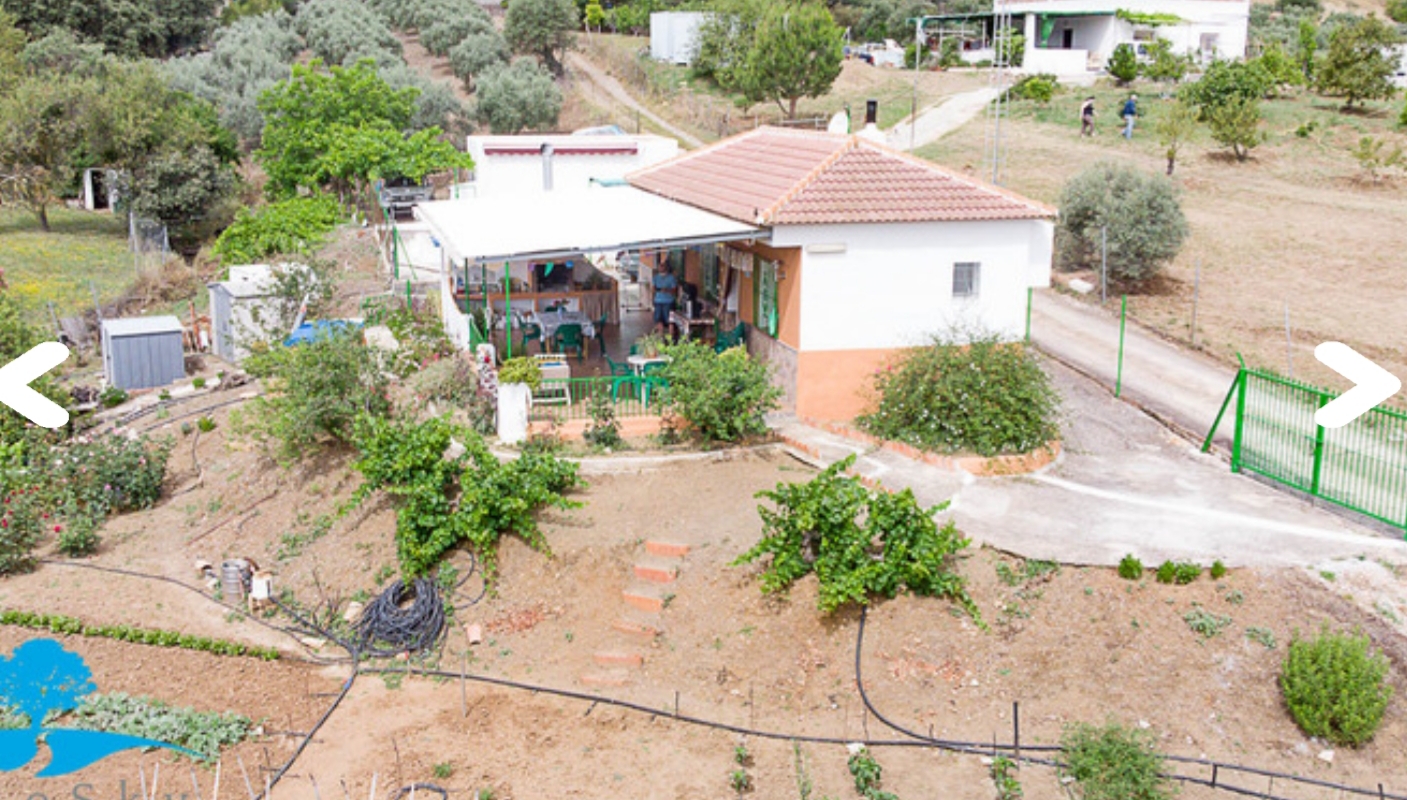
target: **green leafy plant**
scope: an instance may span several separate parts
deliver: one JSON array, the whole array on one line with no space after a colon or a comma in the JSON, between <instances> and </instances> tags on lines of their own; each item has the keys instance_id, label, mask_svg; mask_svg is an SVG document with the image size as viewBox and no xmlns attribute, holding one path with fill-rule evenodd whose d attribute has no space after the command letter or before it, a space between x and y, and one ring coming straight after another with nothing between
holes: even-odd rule
<instances>
[{"instance_id":1,"label":"green leafy plant","mask_svg":"<svg viewBox=\"0 0 1407 800\"><path fill-rule=\"evenodd\" d=\"M1232 590L1226 594L1224 599L1229 603L1233 605L1241 605L1244 601L1244 594L1238 590Z\"/></svg>"},{"instance_id":2,"label":"green leafy plant","mask_svg":"<svg viewBox=\"0 0 1407 800\"><path fill-rule=\"evenodd\" d=\"M1008 586L1018 586L1056 574L1059 570L1059 563L1035 559L1026 559L1021 564L1020 568L1014 570L1007 564L1003 562L997 564L995 570L1000 580Z\"/></svg>"},{"instance_id":3,"label":"green leafy plant","mask_svg":"<svg viewBox=\"0 0 1407 800\"><path fill-rule=\"evenodd\" d=\"M1157 582L1167 584L1172 584L1176 581L1177 573L1177 565L1173 562L1169 560L1162 563L1156 571L1155 576Z\"/></svg>"},{"instance_id":4,"label":"green leafy plant","mask_svg":"<svg viewBox=\"0 0 1407 800\"><path fill-rule=\"evenodd\" d=\"M1214 561L1209 571L1209 574L1212 580L1220 580L1227 574L1228 570L1224 563L1219 559Z\"/></svg>"},{"instance_id":5,"label":"green leafy plant","mask_svg":"<svg viewBox=\"0 0 1407 800\"><path fill-rule=\"evenodd\" d=\"M192 384L193 388L198 389L203 389L206 385L206 379L202 377L198 377L193 379Z\"/></svg>"},{"instance_id":6,"label":"green leafy plant","mask_svg":"<svg viewBox=\"0 0 1407 800\"><path fill-rule=\"evenodd\" d=\"M108 386L99 394L99 401L104 407L111 408L118 406L127 401L129 394L121 388L114 386Z\"/></svg>"},{"instance_id":7,"label":"green leafy plant","mask_svg":"<svg viewBox=\"0 0 1407 800\"><path fill-rule=\"evenodd\" d=\"M202 416L197 419L197 428L203 433L208 433L213 431L217 427L215 421L210 416Z\"/></svg>"},{"instance_id":8,"label":"green leafy plant","mask_svg":"<svg viewBox=\"0 0 1407 800\"><path fill-rule=\"evenodd\" d=\"M1125 42L1117 45L1110 56L1107 67L1110 76L1114 78L1119 85L1127 85L1133 82L1139 71L1139 67L1136 54L1131 44Z\"/></svg>"},{"instance_id":9,"label":"green leafy plant","mask_svg":"<svg viewBox=\"0 0 1407 800\"><path fill-rule=\"evenodd\" d=\"M1131 554L1127 554L1121 560L1116 571L1120 577L1127 580L1137 580L1143 577L1145 569L1143 562Z\"/></svg>"},{"instance_id":10,"label":"green leafy plant","mask_svg":"<svg viewBox=\"0 0 1407 800\"><path fill-rule=\"evenodd\" d=\"M231 265L258 263L276 255L309 255L324 243L328 235L338 224L341 214L336 198L324 195L314 195L309 197L299 197L267 205L254 212L241 208L234 221L217 239L212 251L224 264Z\"/></svg>"},{"instance_id":11,"label":"green leafy plant","mask_svg":"<svg viewBox=\"0 0 1407 800\"><path fill-rule=\"evenodd\" d=\"M734 747L734 762L741 767L746 767L752 765L752 755L745 743L740 743Z\"/></svg>"},{"instance_id":12,"label":"green leafy plant","mask_svg":"<svg viewBox=\"0 0 1407 800\"><path fill-rule=\"evenodd\" d=\"M741 794L752 788L752 778L746 770L740 768L732 770L729 774L729 785L736 793Z\"/></svg>"},{"instance_id":13,"label":"green leafy plant","mask_svg":"<svg viewBox=\"0 0 1407 800\"><path fill-rule=\"evenodd\" d=\"M882 768L866 748L860 747L851 754L847 762L847 766L854 779L857 792L863 797L869 800L898 800L894 794L882 790Z\"/></svg>"},{"instance_id":14,"label":"green leafy plant","mask_svg":"<svg viewBox=\"0 0 1407 800\"><path fill-rule=\"evenodd\" d=\"M744 348L733 348L720 353L699 342L687 340L660 349L670 360L658 374L664 382L663 401L665 409L688 423L695 435L707 442L737 442L749 437L766 435L769 431L764 416L777 407L782 392L770 382L767 365L749 356Z\"/></svg>"},{"instance_id":15,"label":"green leafy plant","mask_svg":"<svg viewBox=\"0 0 1407 800\"><path fill-rule=\"evenodd\" d=\"M247 717L232 713L213 713L169 706L161 701L118 693L88 695L64 721L73 728L124 734L178 745L209 759L218 758L221 749L243 742L251 733L254 723Z\"/></svg>"},{"instance_id":16,"label":"green leafy plant","mask_svg":"<svg viewBox=\"0 0 1407 800\"><path fill-rule=\"evenodd\" d=\"M1163 776L1164 756L1155 749L1155 739L1150 731L1124 727L1112 721L1103 726L1080 723L1066 727L1061 740L1062 755L1066 764L1064 772L1075 779L1078 790L1084 800L1166 800L1173 795L1171 784Z\"/></svg>"},{"instance_id":17,"label":"green leafy plant","mask_svg":"<svg viewBox=\"0 0 1407 800\"><path fill-rule=\"evenodd\" d=\"M946 337L935 337L928 346L909 349L876 373L873 386L877 399L872 410L857 419L862 428L876 436L936 452L972 452L985 456L1029 452L1058 437L1058 397L1033 352L1020 343L1005 342L993 335L964 335L956 332Z\"/></svg>"},{"instance_id":18,"label":"green leafy plant","mask_svg":"<svg viewBox=\"0 0 1407 800\"><path fill-rule=\"evenodd\" d=\"M498 378L500 384L526 384L533 392L539 388L541 381L541 371L535 359L525 356L506 360L499 369Z\"/></svg>"},{"instance_id":19,"label":"green leafy plant","mask_svg":"<svg viewBox=\"0 0 1407 800\"><path fill-rule=\"evenodd\" d=\"M586 442L594 447L609 450L619 449L624 443L620 433L620 425L615 415L614 407L605 392L596 392L591 398L588 405L588 411L591 422L582 435Z\"/></svg>"},{"instance_id":20,"label":"green leafy plant","mask_svg":"<svg viewBox=\"0 0 1407 800\"><path fill-rule=\"evenodd\" d=\"M434 765L432 771L434 777L441 780L450 778L453 774L454 770L452 764L448 762L442 762Z\"/></svg>"},{"instance_id":21,"label":"green leafy plant","mask_svg":"<svg viewBox=\"0 0 1407 800\"><path fill-rule=\"evenodd\" d=\"M1205 639L1209 639L1218 635L1233 622L1231 617L1212 613L1200 608L1195 608L1182 616L1185 622L1191 630L1200 635Z\"/></svg>"},{"instance_id":22,"label":"green leafy plant","mask_svg":"<svg viewBox=\"0 0 1407 800\"><path fill-rule=\"evenodd\" d=\"M87 625L77 618L12 610L0 610L0 624L58 633L103 638L138 644L194 650L222 656L249 656L268 661L276 660L281 656L277 650L163 630L138 628L124 625L99 626Z\"/></svg>"},{"instance_id":23,"label":"green leafy plant","mask_svg":"<svg viewBox=\"0 0 1407 800\"><path fill-rule=\"evenodd\" d=\"M998 793L998 800L1020 800L1024 794L1022 786L1016 775L1017 766L1015 762L1005 756L998 756L993 759L990 769L990 773Z\"/></svg>"},{"instance_id":24,"label":"green leafy plant","mask_svg":"<svg viewBox=\"0 0 1407 800\"><path fill-rule=\"evenodd\" d=\"M1386 681L1388 662L1382 652L1373 650L1368 636L1361 633L1332 633L1326 624L1315 639L1302 639L1297 630L1291 641L1280 677L1280 684L1287 707L1298 725L1309 735L1321 737L1337 744L1358 746L1370 740L1380 724L1394 690Z\"/></svg>"},{"instance_id":25,"label":"green leafy plant","mask_svg":"<svg viewBox=\"0 0 1407 800\"><path fill-rule=\"evenodd\" d=\"M1245 629L1245 635L1247 639L1260 644L1269 649L1275 649L1277 646L1277 640L1272 630L1262 627L1252 626Z\"/></svg>"},{"instance_id":26,"label":"green leafy plant","mask_svg":"<svg viewBox=\"0 0 1407 800\"><path fill-rule=\"evenodd\" d=\"M951 521L939 527L932 516L938 509L923 509L909 490L893 494L868 490L855 478L842 475L853 463L853 455L829 467L809 482L796 484L779 483L774 490L759 492L757 496L770 501L774 507L758 506L764 529L762 540L732 563L750 563L765 555L771 556L762 575L762 589L767 592L783 591L801 577L814 572L819 580L818 607L828 613L845 604L867 605L873 595L893 597L902 589L923 596L944 596L959 602L980 624L980 614L966 590L964 579L949 567L948 558L967 546Z\"/></svg>"},{"instance_id":27,"label":"green leafy plant","mask_svg":"<svg viewBox=\"0 0 1407 800\"><path fill-rule=\"evenodd\" d=\"M366 417L358 420L356 440L361 456L354 466L366 480L353 496L353 506L377 490L388 492L397 507L396 549L404 577L427 574L452 547L466 543L478 558L491 584L496 576L498 542L503 535L515 534L536 550L547 552L549 547L538 526L535 512L548 506L566 509L579 505L562 494L579 484L575 464L545 454L525 452L514 461L500 462L476 432L438 418L419 422ZM452 439L464 445L464 451L454 458L447 457Z\"/></svg>"},{"instance_id":28,"label":"green leafy plant","mask_svg":"<svg viewBox=\"0 0 1407 800\"><path fill-rule=\"evenodd\" d=\"M1043 73L1025 76L1011 87L1009 94L1013 99L1030 100L1043 104L1048 103L1060 89L1057 76Z\"/></svg>"},{"instance_id":29,"label":"green leafy plant","mask_svg":"<svg viewBox=\"0 0 1407 800\"><path fill-rule=\"evenodd\" d=\"M1174 573L1174 577L1176 584L1181 585L1189 584L1195 581L1200 575L1202 570L1200 566L1194 563L1188 562L1180 562L1175 565Z\"/></svg>"},{"instance_id":30,"label":"green leafy plant","mask_svg":"<svg viewBox=\"0 0 1407 800\"><path fill-rule=\"evenodd\" d=\"M1381 183L1387 171L1407 167L1407 156L1404 156L1404 147L1399 144L1389 148L1387 140L1364 135L1351 153L1357 161L1364 177L1374 184Z\"/></svg>"}]
</instances>

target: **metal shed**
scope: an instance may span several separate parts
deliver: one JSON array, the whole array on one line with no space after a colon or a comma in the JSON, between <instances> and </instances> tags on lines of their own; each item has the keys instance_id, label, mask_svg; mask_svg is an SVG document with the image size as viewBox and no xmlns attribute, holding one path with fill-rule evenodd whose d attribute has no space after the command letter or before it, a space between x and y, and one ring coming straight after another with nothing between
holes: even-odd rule
<instances>
[{"instance_id":1,"label":"metal shed","mask_svg":"<svg viewBox=\"0 0 1407 800\"><path fill-rule=\"evenodd\" d=\"M181 322L174 316L104 319L101 325L101 340L105 377L109 384L125 390L148 388L167 385L185 377L183 338Z\"/></svg>"}]
</instances>

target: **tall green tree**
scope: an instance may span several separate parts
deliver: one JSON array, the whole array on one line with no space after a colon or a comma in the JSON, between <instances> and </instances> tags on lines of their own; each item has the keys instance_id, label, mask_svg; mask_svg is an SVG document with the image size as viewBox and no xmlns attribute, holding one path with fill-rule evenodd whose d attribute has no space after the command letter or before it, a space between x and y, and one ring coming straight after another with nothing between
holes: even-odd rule
<instances>
[{"instance_id":1,"label":"tall green tree","mask_svg":"<svg viewBox=\"0 0 1407 800\"><path fill-rule=\"evenodd\" d=\"M1167 177L1111 162L1103 162L1089 168L1072 178L1063 189L1055 240L1057 263L1063 269L1099 268L1104 241L1107 234L1107 262L1110 275L1124 280L1137 281L1151 277L1175 257L1188 233L1187 223L1179 204L1176 187Z\"/></svg>"},{"instance_id":2,"label":"tall green tree","mask_svg":"<svg viewBox=\"0 0 1407 800\"><path fill-rule=\"evenodd\" d=\"M547 129L555 126L562 106L562 94L548 73L533 60L519 58L511 64L491 67L478 78L475 112L480 122L488 125L494 134L514 134L526 129Z\"/></svg>"},{"instance_id":3,"label":"tall green tree","mask_svg":"<svg viewBox=\"0 0 1407 800\"><path fill-rule=\"evenodd\" d=\"M1345 109L1365 100L1392 98L1397 93L1392 78L1401 62L1401 55L1394 48L1402 41L1395 28L1371 14L1354 24L1337 27L1332 34L1328 50L1318 69L1317 86L1320 93L1330 96L1341 96L1345 98Z\"/></svg>"},{"instance_id":4,"label":"tall green tree","mask_svg":"<svg viewBox=\"0 0 1407 800\"><path fill-rule=\"evenodd\" d=\"M72 182L83 155L89 111L96 98L96 87L91 80L60 75L24 76L10 94L0 99L0 199L26 207L37 216L42 230L49 231L48 207L58 201L62 188Z\"/></svg>"},{"instance_id":5,"label":"tall green tree","mask_svg":"<svg viewBox=\"0 0 1407 800\"><path fill-rule=\"evenodd\" d=\"M471 35L450 50L449 55L451 67L456 77L462 81L467 89L472 90L476 77L494 66L507 64L510 59L511 51L504 37L496 32Z\"/></svg>"},{"instance_id":6,"label":"tall green tree","mask_svg":"<svg viewBox=\"0 0 1407 800\"><path fill-rule=\"evenodd\" d=\"M18 81L22 70L20 55L27 43L27 35L16 24L16 18L0 7L0 96L7 94Z\"/></svg>"},{"instance_id":7,"label":"tall green tree","mask_svg":"<svg viewBox=\"0 0 1407 800\"><path fill-rule=\"evenodd\" d=\"M755 39L755 32L765 12L765 5L759 0L720 0L699 28L697 47L690 64L692 70L697 76L710 78L722 88L729 91L736 91L746 70L746 63Z\"/></svg>"},{"instance_id":8,"label":"tall green tree","mask_svg":"<svg viewBox=\"0 0 1407 800\"><path fill-rule=\"evenodd\" d=\"M1250 150L1265 141L1266 135L1261 126L1263 119L1258 100L1237 99L1214 107L1206 114L1206 121L1214 141L1232 150L1237 160L1243 162L1248 158Z\"/></svg>"},{"instance_id":9,"label":"tall green tree","mask_svg":"<svg viewBox=\"0 0 1407 800\"><path fill-rule=\"evenodd\" d=\"M824 4L792 3L770 7L758 24L739 84L743 96L751 103L773 101L790 118L795 118L798 101L805 97L817 97L827 93L840 73L842 57L842 33Z\"/></svg>"},{"instance_id":10,"label":"tall green tree","mask_svg":"<svg viewBox=\"0 0 1407 800\"><path fill-rule=\"evenodd\" d=\"M575 41L575 32L579 24L579 12L573 0L509 0L505 17L504 34L515 52L535 56L555 75L563 74L562 57Z\"/></svg>"},{"instance_id":11,"label":"tall green tree","mask_svg":"<svg viewBox=\"0 0 1407 800\"><path fill-rule=\"evenodd\" d=\"M1315 57L1318 47L1318 29L1312 20L1304 19L1299 22L1297 37L1297 46L1295 56L1306 82L1314 81L1315 73Z\"/></svg>"},{"instance_id":12,"label":"tall green tree","mask_svg":"<svg viewBox=\"0 0 1407 800\"><path fill-rule=\"evenodd\" d=\"M237 181L233 168L223 161L205 144L190 147L165 149L148 160L132 183L131 210L140 216L160 221L167 227L173 247L184 256L193 257L202 242L215 234L232 220L236 209L233 202Z\"/></svg>"},{"instance_id":13,"label":"tall green tree","mask_svg":"<svg viewBox=\"0 0 1407 800\"><path fill-rule=\"evenodd\" d=\"M125 57L146 57L160 58L199 47L204 43L215 26L219 0L0 0L0 5L18 18L19 25L34 38L40 38L55 30L67 29L82 39L101 44L107 52Z\"/></svg>"}]
</instances>

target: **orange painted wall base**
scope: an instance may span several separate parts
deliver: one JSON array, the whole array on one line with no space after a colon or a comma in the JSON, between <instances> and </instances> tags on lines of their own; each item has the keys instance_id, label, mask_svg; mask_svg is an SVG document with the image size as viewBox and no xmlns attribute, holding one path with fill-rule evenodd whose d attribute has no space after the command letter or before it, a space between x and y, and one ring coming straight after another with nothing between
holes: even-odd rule
<instances>
[{"instance_id":1,"label":"orange painted wall base","mask_svg":"<svg viewBox=\"0 0 1407 800\"><path fill-rule=\"evenodd\" d=\"M811 419L842 421L852 419L868 409L875 376L889 358L900 352L897 348L835 351L803 351L798 354L796 415Z\"/></svg>"}]
</instances>

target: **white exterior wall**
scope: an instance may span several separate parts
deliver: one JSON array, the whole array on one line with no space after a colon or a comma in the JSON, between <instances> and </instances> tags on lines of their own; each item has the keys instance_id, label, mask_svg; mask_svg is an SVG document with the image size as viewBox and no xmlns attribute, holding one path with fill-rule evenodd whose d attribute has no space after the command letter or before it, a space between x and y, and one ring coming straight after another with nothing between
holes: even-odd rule
<instances>
[{"instance_id":1,"label":"white exterior wall","mask_svg":"<svg viewBox=\"0 0 1407 800\"><path fill-rule=\"evenodd\" d=\"M1118 43L1133 43L1133 26L1114 17L1120 9L1138 13L1173 14L1184 20L1184 24L1158 27L1154 29L1158 38L1171 41L1173 53L1191 52L1206 60L1213 58L1241 59L1246 53L1249 18L1249 0L1026 0L1008 4L1012 14L1025 14L1026 55L1023 70L1027 72L1049 72L1059 75L1081 74L1087 71L1089 61L1104 65ZM1037 47L1040 27L1035 17L1044 14L1091 14L1108 16L1077 16L1058 18L1046 48ZM1062 29L1074 30L1072 49L1062 50ZM1204 51L1204 37L1214 38L1214 47Z\"/></svg>"},{"instance_id":2,"label":"white exterior wall","mask_svg":"<svg viewBox=\"0 0 1407 800\"><path fill-rule=\"evenodd\" d=\"M912 346L955 325L977 326L1013 339L1024 335L1028 287L1049 286L1054 226L1049 220L1019 220L1015 221L789 226L773 228L772 247L802 247L800 351L881 349ZM953 265L957 262L981 263L979 297L955 300L952 296ZM806 245L843 245L844 253L808 253Z\"/></svg>"},{"instance_id":3,"label":"white exterior wall","mask_svg":"<svg viewBox=\"0 0 1407 800\"><path fill-rule=\"evenodd\" d=\"M707 15L701 12L653 12L650 18L650 42L651 56L654 60L677 64L690 64L696 52L699 29Z\"/></svg>"},{"instance_id":4,"label":"white exterior wall","mask_svg":"<svg viewBox=\"0 0 1407 800\"><path fill-rule=\"evenodd\" d=\"M678 141L670 138L655 136L588 136L522 137L524 141L533 143L549 141L556 145L584 146L602 140L612 143L622 140L635 140L638 150L633 154L574 155L557 152L552 157L553 190L589 188L591 180L619 180L630 172L668 160L679 153ZM474 196L483 197L507 194L535 193L543 191L543 160L540 154L485 154L485 145L503 141L504 137L469 136L466 148L474 160Z\"/></svg>"}]
</instances>

